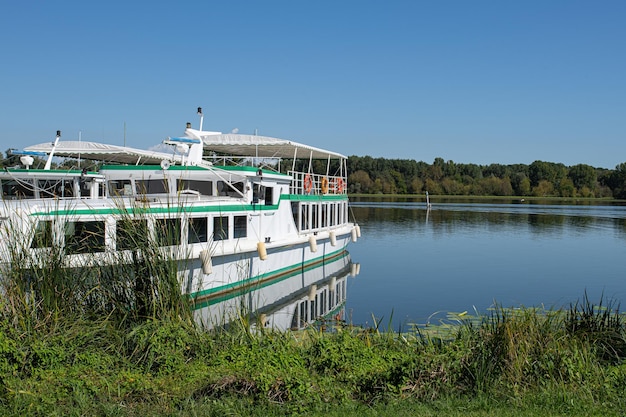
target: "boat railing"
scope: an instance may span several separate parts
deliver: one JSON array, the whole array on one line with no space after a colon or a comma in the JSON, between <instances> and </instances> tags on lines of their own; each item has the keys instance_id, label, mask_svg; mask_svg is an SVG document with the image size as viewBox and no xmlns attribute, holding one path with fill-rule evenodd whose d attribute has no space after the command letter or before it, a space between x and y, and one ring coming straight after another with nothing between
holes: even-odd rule
<instances>
[{"instance_id":1,"label":"boat railing","mask_svg":"<svg viewBox=\"0 0 626 417\"><path fill-rule=\"evenodd\" d=\"M329 176L325 175L294 171L289 171L288 173L292 178L290 194L311 195L340 195L347 194L346 179L342 176Z\"/></svg>"}]
</instances>

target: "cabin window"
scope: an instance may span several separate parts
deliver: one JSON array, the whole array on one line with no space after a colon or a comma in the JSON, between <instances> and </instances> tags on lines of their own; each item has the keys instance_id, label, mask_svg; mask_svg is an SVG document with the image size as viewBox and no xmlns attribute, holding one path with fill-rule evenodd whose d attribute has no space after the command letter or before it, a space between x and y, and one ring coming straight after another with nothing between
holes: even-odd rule
<instances>
[{"instance_id":1,"label":"cabin window","mask_svg":"<svg viewBox=\"0 0 626 417\"><path fill-rule=\"evenodd\" d=\"M67 222L65 225L65 247L68 254L74 254L100 252L105 251L105 229L103 221L87 221L83 222Z\"/></svg>"},{"instance_id":2,"label":"cabin window","mask_svg":"<svg viewBox=\"0 0 626 417\"><path fill-rule=\"evenodd\" d=\"M316 204L312 204L311 206L312 210L312 229L317 229L319 226L319 220L318 207L320 207Z\"/></svg>"},{"instance_id":3,"label":"cabin window","mask_svg":"<svg viewBox=\"0 0 626 417\"><path fill-rule=\"evenodd\" d=\"M81 196L85 197L89 197L91 193L91 188L92 182L88 181L83 178L82 177L79 181L80 193Z\"/></svg>"},{"instance_id":4,"label":"cabin window","mask_svg":"<svg viewBox=\"0 0 626 417\"><path fill-rule=\"evenodd\" d=\"M247 216L234 216L234 238L243 238L247 237Z\"/></svg>"},{"instance_id":5,"label":"cabin window","mask_svg":"<svg viewBox=\"0 0 626 417\"><path fill-rule=\"evenodd\" d=\"M33 184L31 180L8 180L6 181L2 181L2 191L4 199L27 199L34 198L35 196Z\"/></svg>"},{"instance_id":6,"label":"cabin window","mask_svg":"<svg viewBox=\"0 0 626 417\"><path fill-rule=\"evenodd\" d=\"M301 230L306 230L310 229L309 205L307 204L302 204L301 207Z\"/></svg>"},{"instance_id":7,"label":"cabin window","mask_svg":"<svg viewBox=\"0 0 626 417\"><path fill-rule=\"evenodd\" d=\"M217 241L220 240L228 240L228 216L218 216L213 219L213 240Z\"/></svg>"},{"instance_id":8,"label":"cabin window","mask_svg":"<svg viewBox=\"0 0 626 417\"><path fill-rule=\"evenodd\" d=\"M213 183L210 181L183 180L177 180L177 188L178 192L189 190L196 191L203 195L209 195L209 196L213 194Z\"/></svg>"},{"instance_id":9,"label":"cabin window","mask_svg":"<svg viewBox=\"0 0 626 417\"><path fill-rule=\"evenodd\" d=\"M321 209L321 227L326 227L328 223L328 204L322 204Z\"/></svg>"},{"instance_id":10,"label":"cabin window","mask_svg":"<svg viewBox=\"0 0 626 417\"><path fill-rule=\"evenodd\" d=\"M291 202L291 204L292 216L297 228L300 229L299 216L298 209L299 211L299 204L296 202Z\"/></svg>"},{"instance_id":11,"label":"cabin window","mask_svg":"<svg viewBox=\"0 0 626 417\"><path fill-rule=\"evenodd\" d=\"M189 218L188 239L188 243L199 243L208 241L208 221L206 217L200 218Z\"/></svg>"},{"instance_id":12,"label":"cabin window","mask_svg":"<svg viewBox=\"0 0 626 417\"><path fill-rule=\"evenodd\" d=\"M273 203L273 187L265 187L265 204L268 205L272 205Z\"/></svg>"},{"instance_id":13,"label":"cabin window","mask_svg":"<svg viewBox=\"0 0 626 417\"><path fill-rule=\"evenodd\" d=\"M53 236L52 229L53 222L48 220L49 221L39 221L35 227L33 239L31 243L31 248L47 248L53 246Z\"/></svg>"},{"instance_id":14,"label":"cabin window","mask_svg":"<svg viewBox=\"0 0 626 417\"><path fill-rule=\"evenodd\" d=\"M38 180L38 186L40 198L49 198L72 197L74 194L74 184L72 180Z\"/></svg>"},{"instance_id":15,"label":"cabin window","mask_svg":"<svg viewBox=\"0 0 626 417\"><path fill-rule=\"evenodd\" d=\"M333 226L337 224L336 218L337 208L337 204L335 203L331 203L330 206L330 226Z\"/></svg>"},{"instance_id":16,"label":"cabin window","mask_svg":"<svg viewBox=\"0 0 626 417\"><path fill-rule=\"evenodd\" d=\"M218 181L217 184L218 196L226 196L239 197L243 194L244 188L244 183L242 182L232 183L228 184L227 182L223 181Z\"/></svg>"},{"instance_id":17,"label":"cabin window","mask_svg":"<svg viewBox=\"0 0 626 417\"><path fill-rule=\"evenodd\" d=\"M130 219L119 219L116 223L116 246L117 250L134 250L147 247L148 245L148 235L149 237L147 222L145 219L136 220Z\"/></svg>"},{"instance_id":18,"label":"cabin window","mask_svg":"<svg viewBox=\"0 0 626 417\"><path fill-rule=\"evenodd\" d=\"M131 180L113 180L109 182L109 195L114 196L129 196L133 194L132 191Z\"/></svg>"},{"instance_id":19,"label":"cabin window","mask_svg":"<svg viewBox=\"0 0 626 417\"><path fill-rule=\"evenodd\" d=\"M164 179L146 180L136 180L136 193L140 195L159 194L169 193L169 189L167 179L163 178Z\"/></svg>"},{"instance_id":20,"label":"cabin window","mask_svg":"<svg viewBox=\"0 0 626 417\"><path fill-rule=\"evenodd\" d=\"M158 246L175 246L180 244L181 227L181 223L180 219L155 219L155 234Z\"/></svg>"}]
</instances>

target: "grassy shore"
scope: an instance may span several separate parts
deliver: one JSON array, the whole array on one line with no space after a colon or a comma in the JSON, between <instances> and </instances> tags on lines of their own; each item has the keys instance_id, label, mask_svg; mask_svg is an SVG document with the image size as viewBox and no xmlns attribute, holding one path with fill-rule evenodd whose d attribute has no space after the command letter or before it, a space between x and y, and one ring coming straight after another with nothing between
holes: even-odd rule
<instances>
[{"instance_id":1,"label":"grassy shore","mask_svg":"<svg viewBox=\"0 0 626 417\"><path fill-rule=\"evenodd\" d=\"M561 311L497 309L485 317L463 317L442 327L416 329L413 333L396 334L335 323L295 333L251 332L244 316L232 328L202 331L188 319L168 315L125 325L106 318L87 320L76 317L49 316L36 322L10 316L5 307L0 327L0 400L2 415L101 415L106 416L185 415L212 416L235 415L257 416L278 415L374 416L379 415L521 416L530 415L553 416L589 415L622 416L626 413L626 334L622 316L613 305L594 305L585 300Z\"/></svg>"}]
</instances>

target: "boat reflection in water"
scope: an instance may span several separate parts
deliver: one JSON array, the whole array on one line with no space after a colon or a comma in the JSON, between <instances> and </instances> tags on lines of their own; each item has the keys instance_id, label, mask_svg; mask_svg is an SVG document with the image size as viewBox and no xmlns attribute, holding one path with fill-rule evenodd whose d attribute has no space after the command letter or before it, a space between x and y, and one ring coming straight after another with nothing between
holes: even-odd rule
<instances>
[{"instance_id":1,"label":"boat reflection in water","mask_svg":"<svg viewBox=\"0 0 626 417\"><path fill-rule=\"evenodd\" d=\"M356 276L361 266L351 261L349 253L345 250L309 264L304 263L298 267L264 281L259 281L245 288L229 294L219 294L204 302L204 307L196 310L196 319L208 327L222 326L238 322L250 323L251 328L263 327L278 330L300 330L310 325L328 320L345 320L345 310L348 278Z\"/></svg>"}]
</instances>

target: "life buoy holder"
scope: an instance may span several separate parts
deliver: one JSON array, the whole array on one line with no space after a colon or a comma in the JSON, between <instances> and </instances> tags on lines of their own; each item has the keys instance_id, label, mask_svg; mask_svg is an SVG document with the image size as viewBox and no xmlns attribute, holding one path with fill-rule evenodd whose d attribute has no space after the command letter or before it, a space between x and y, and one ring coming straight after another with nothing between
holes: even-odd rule
<instances>
[{"instance_id":1,"label":"life buoy holder","mask_svg":"<svg viewBox=\"0 0 626 417\"><path fill-rule=\"evenodd\" d=\"M307 193L311 192L312 188L312 180L310 174L306 174L305 178L304 179L304 189L306 193Z\"/></svg>"},{"instance_id":2,"label":"life buoy holder","mask_svg":"<svg viewBox=\"0 0 626 417\"><path fill-rule=\"evenodd\" d=\"M327 194L328 192L328 185L329 187L328 179L325 177L323 177L321 181L321 190L323 194Z\"/></svg>"}]
</instances>

